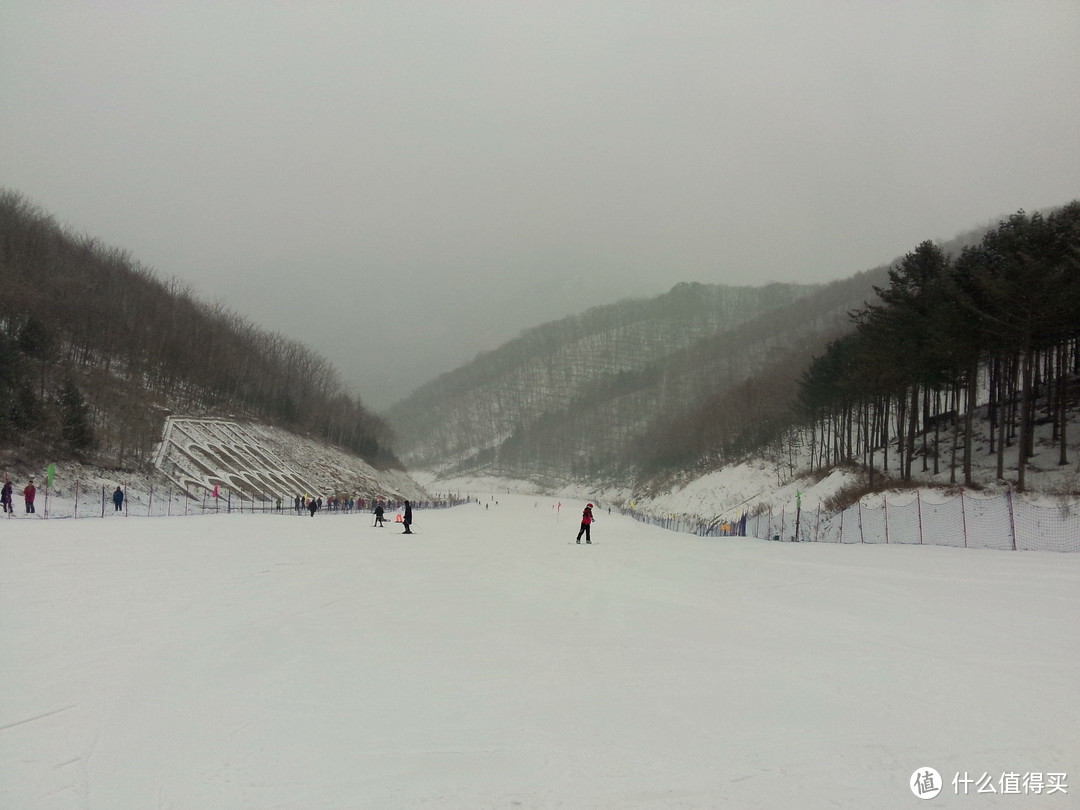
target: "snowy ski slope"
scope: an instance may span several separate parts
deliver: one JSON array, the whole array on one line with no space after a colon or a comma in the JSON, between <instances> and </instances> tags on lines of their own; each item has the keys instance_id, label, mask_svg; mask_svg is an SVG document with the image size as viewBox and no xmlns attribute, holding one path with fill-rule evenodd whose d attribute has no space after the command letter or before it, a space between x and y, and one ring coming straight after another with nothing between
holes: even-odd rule
<instances>
[{"instance_id":1,"label":"snowy ski slope","mask_svg":"<svg viewBox=\"0 0 1080 810\"><path fill-rule=\"evenodd\" d=\"M598 510L593 546L572 544L582 503L504 494L454 509L415 513L415 536L371 526L370 515L268 516L253 515L0 522L0 808L53 810L257 808L731 808L1069 807L1080 786L1038 795L955 795L954 776L1000 780L1009 773L1078 776L1080 718L1080 555L923 547L787 544L678 535ZM909 787L915 771L934 767L946 782L941 797L920 804Z\"/></svg>"}]
</instances>

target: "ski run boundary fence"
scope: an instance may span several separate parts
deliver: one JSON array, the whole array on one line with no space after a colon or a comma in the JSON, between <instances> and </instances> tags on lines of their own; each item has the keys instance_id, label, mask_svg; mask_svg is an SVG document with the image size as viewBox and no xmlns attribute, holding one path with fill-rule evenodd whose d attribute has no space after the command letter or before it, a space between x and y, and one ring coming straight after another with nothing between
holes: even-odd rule
<instances>
[{"instance_id":1,"label":"ski run boundary fence","mask_svg":"<svg viewBox=\"0 0 1080 810\"><path fill-rule=\"evenodd\" d=\"M784 508L778 512L727 519L682 515L657 516L624 507L621 511L637 520L670 530L707 537L741 536L780 541L877 544L931 545L1002 550L1080 552L1080 506L1037 506L1008 492L991 498L975 497L963 492L943 502L928 501L919 493L901 503L899 495L890 504L887 494L878 501L860 502L838 513L819 509ZM77 482L63 490L39 490L37 502L37 518L150 517L234 513L297 515L293 498L234 498L230 491L193 497L177 488L126 489L121 511L115 511L111 489ZM415 509L447 508L470 502L466 498L449 497L412 501ZM318 514L370 514L377 499L368 499L350 508L322 508ZM16 493L13 504L15 517L26 518L21 497ZM384 499L380 501L388 513L400 506L401 500Z\"/></svg>"},{"instance_id":2,"label":"ski run boundary fence","mask_svg":"<svg viewBox=\"0 0 1080 810\"><path fill-rule=\"evenodd\" d=\"M241 496L228 490L220 491L216 497L208 491L193 496L176 487L150 488L143 490L122 487L124 497L119 511L115 508L113 497L115 487L87 485L79 480L63 488L42 488L37 491L35 515L27 515L18 487L13 497L13 513L9 516L19 518L34 517L46 519L124 517L154 517L229 514L310 515L305 499L298 513L294 496L280 497L269 495L254 499L247 495ZM370 516L376 504L382 504L389 520L393 521L393 510L402 508L403 498L367 497L347 505L340 503L325 503L316 514L358 514ZM412 507L418 510L447 508L470 502L465 498L447 497L422 500L411 500Z\"/></svg>"},{"instance_id":3,"label":"ski run boundary fence","mask_svg":"<svg viewBox=\"0 0 1080 810\"><path fill-rule=\"evenodd\" d=\"M878 501L860 502L838 513L817 509L784 508L778 513L742 516L733 520L702 519L687 515L658 517L631 510L623 511L639 520L673 530L704 536L745 536L769 540L855 544L902 544L1027 551L1080 552L1080 506L1040 506L1016 497L1010 492L990 498L975 497L962 492L945 502L930 502L917 492L914 499L890 503L886 494Z\"/></svg>"}]
</instances>

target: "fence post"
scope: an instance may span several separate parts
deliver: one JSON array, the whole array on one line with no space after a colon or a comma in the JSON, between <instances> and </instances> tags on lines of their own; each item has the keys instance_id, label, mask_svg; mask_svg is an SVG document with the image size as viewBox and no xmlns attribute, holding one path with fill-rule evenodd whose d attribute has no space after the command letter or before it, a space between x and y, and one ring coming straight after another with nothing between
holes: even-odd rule
<instances>
[{"instance_id":1,"label":"fence post","mask_svg":"<svg viewBox=\"0 0 1080 810\"><path fill-rule=\"evenodd\" d=\"M1012 493L1011 486L1006 493L1006 500L1009 517L1010 528L1012 543L1012 550L1016 551L1017 547L1015 519Z\"/></svg>"},{"instance_id":2,"label":"fence post","mask_svg":"<svg viewBox=\"0 0 1080 810\"><path fill-rule=\"evenodd\" d=\"M797 491L796 495L797 501L794 534L793 540L800 543L801 541L799 536L801 527L801 496Z\"/></svg>"},{"instance_id":3,"label":"fence post","mask_svg":"<svg viewBox=\"0 0 1080 810\"><path fill-rule=\"evenodd\" d=\"M153 490L152 484L149 489L148 502L148 517L152 517Z\"/></svg>"},{"instance_id":4,"label":"fence post","mask_svg":"<svg viewBox=\"0 0 1080 810\"><path fill-rule=\"evenodd\" d=\"M962 520L962 526L964 541L964 547L968 548L968 542L966 520L966 511L964 498L965 494L962 488L960 493Z\"/></svg>"},{"instance_id":5,"label":"fence post","mask_svg":"<svg viewBox=\"0 0 1080 810\"><path fill-rule=\"evenodd\" d=\"M887 495L883 492L883 505L884 527L885 538L886 544L889 544L889 535L888 514Z\"/></svg>"},{"instance_id":6,"label":"fence post","mask_svg":"<svg viewBox=\"0 0 1080 810\"><path fill-rule=\"evenodd\" d=\"M843 533L844 517L846 513L847 509L842 509L840 513L840 521L838 542L843 545Z\"/></svg>"},{"instance_id":7,"label":"fence post","mask_svg":"<svg viewBox=\"0 0 1080 810\"><path fill-rule=\"evenodd\" d=\"M104 518L105 516L105 485L102 485L101 506L101 517Z\"/></svg>"},{"instance_id":8,"label":"fence post","mask_svg":"<svg viewBox=\"0 0 1080 810\"><path fill-rule=\"evenodd\" d=\"M74 508L73 518L77 518L78 514L79 485L79 481L77 478L75 481Z\"/></svg>"},{"instance_id":9,"label":"fence post","mask_svg":"<svg viewBox=\"0 0 1080 810\"><path fill-rule=\"evenodd\" d=\"M857 502L858 510L858 520L860 539L860 543L865 543L865 539L864 535L863 526L862 516L861 499Z\"/></svg>"},{"instance_id":10,"label":"fence post","mask_svg":"<svg viewBox=\"0 0 1080 810\"><path fill-rule=\"evenodd\" d=\"M919 543L923 545L923 526L921 510L921 492L917 489L917 512L919 536Z\"/></svg>"}]
</instances>

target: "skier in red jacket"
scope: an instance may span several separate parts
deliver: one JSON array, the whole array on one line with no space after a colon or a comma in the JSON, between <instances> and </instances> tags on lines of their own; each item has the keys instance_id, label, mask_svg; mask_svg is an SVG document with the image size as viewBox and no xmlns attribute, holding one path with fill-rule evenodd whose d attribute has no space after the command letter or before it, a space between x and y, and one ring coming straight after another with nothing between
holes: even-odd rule
<instances>
[{"instance_id":1,"label":"skier in red jacket","mask_svg":"<svg viewBox=\"0 0 1080 810\"><path fill-rule=\"evenodd\" d=\"M591 539L590 528L591 524L594 520L592 512L593 505L590 502L583 511L579 532L577 536L577 543L580 544L582 535L585 536L587 544L591 544Z\"/></svg>"}]
</instances>

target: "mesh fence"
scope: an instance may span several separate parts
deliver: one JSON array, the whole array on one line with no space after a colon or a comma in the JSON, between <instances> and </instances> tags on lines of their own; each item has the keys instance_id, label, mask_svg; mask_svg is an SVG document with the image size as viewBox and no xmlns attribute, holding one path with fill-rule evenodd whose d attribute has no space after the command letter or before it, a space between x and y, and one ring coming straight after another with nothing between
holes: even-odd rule
<instances>
[{"instance_id":1,"label":"mesh fence","mask_svg":"<svg viewBox=\"0 0 1080 810\"><path fill-rule=\"evenodd\" d=\"M1030 503L1009 493L986 499L961 493L943 502L926 500L918 493L915 498L891 504L885 496L880 502L858 503L838 513L785 508L777 512L729 519L709 518L688 514L655 516L629 509L622 510L637 520L678 532L707 536L748 536L772 540L839 543L918 544L1008 550L1080 552L1080 506L1047 506ZM38 494L36 516L46 518L79 518L117 516L166 516L229 513L298 514L293 497L243 498L225 490L216 498L205 492L197 497L173 488L138 490L126 488L120 509L115 508L112 489L78 481L64 489ZM369 513L376 501L364 500L320 510L320 514ZM414 508L427 509L454 506L464 502L460 497L414 502ZM16 496L13 515L25 513L21 500ZM388 509L397 504L384 502Z\"/></svg>"},{"instance_id":2,"label":"mesh fence","mask_svg":"<svg viewBox=\"0 0 1080 810\"><path fill-rule=\"evenodd\" d=\"M17 493L9 516L54 519L73 518L136 517L156 517L219 514L269 514L310 516L307 497L269 494L254 498L224 489L215 494L205 491L194 494L172 487L140 489L121 486L122 499L114 500L115 487L92 484L77 480L62 487L42 488L37 494L32 515ZM400 509L402 501L397 499L368 498L326 499L317 511L318 515L335 514L370 514L378 502L390 516L391 510ZM436 509L459 505L468 502L459 496L411 501L414 509Z\"/></svg>"},{"instance_id":3,"label":"mesh fence","mask_svg":"<svg viewBox=\"0 0 1080 810\"><path fill-rule=\"evenodd\" d=\"M1075 507L1047 507L1030 504L1020 501L1014 501L1013 515L1016 537L1016 549L1024 550L1075 551L1080 550L1080 510Z\"/></svg>"},{"instance_id":4,"label":"mesh fence","mask_svg":"<svg viewBox=\"0 0 1080 810\"><path fill-rule=\"evenodd\" d=\"M933 545L990 549L1080 552L1080 507L1037 505L1007 493L990 498L974 497L963 492L945 501L928 501L917 492L915 498L891 503L884 497L878 502L858 503L838 513L819 509L797 510L786 508L776 512L727 520L706 520L687 515L653 516L631 510L624 510L636 519L673 530L705 536L735 535L782 541L877 544Z\"/></svg>"}]
</instances>

